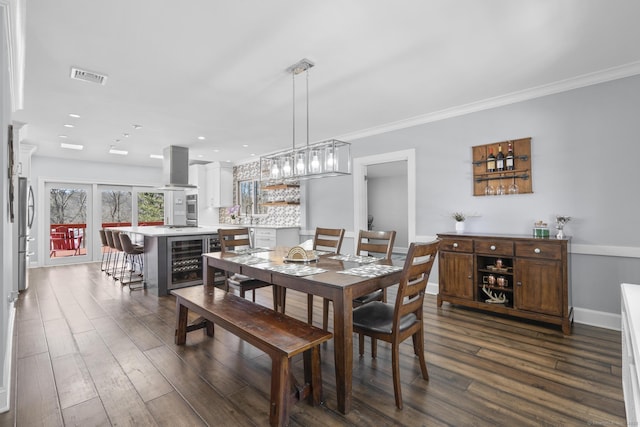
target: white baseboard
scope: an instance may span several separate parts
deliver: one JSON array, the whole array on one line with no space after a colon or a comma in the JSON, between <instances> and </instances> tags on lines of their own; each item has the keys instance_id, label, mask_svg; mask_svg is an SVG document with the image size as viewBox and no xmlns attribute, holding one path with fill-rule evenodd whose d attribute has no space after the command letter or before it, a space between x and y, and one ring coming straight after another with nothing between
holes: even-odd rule
<instances>
[{"instance_id":1,"label":"white baseboard","mask_svg":"<svg viewBox=\"0 0 640 427\"><path fill-rule=\"evenodd\" d=\"M604 312L581 308L574 307L574 322L577 323L619 331L621 330L621 315L619 314ZM439 285L440 284L429 282L426 289L426 293L432 295L438 295Z\"/></svg>"},{"instance_id":2,"label":"white baseboard","mask_svg":"<svg viewBox=\"0 0 640 427\"><path fill-rule=\"evenodd\" d=\"M621 314L602 312L589 309L574 307L574 322L608 329L620 331L621 329Z\"/></svg>"},{"instance_id":3,"label":"white baseboard","mask_svg":"<svg viewBox=\"0 0 640 427\"><path fill-rule=\"evenodd\" d=\"M12 302L10 305L10 310L8 318L7 339L4 363L2 367L3 371L2 377L4 380L0 387L0 413L6 412L10 409L11 399L11 380L13 353L13 345L15 322L15 307Z\"/></svg>"}]
</instances>

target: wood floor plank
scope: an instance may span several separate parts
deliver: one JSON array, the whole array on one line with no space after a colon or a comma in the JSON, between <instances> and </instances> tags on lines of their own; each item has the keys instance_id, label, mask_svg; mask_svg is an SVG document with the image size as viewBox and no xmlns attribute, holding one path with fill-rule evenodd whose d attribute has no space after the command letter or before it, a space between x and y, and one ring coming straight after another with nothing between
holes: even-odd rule
<instances>
[{"instance_id":1,"label":"wood floor plank","mask_svg":"<svg viewBox=\"0 0 640 427\"><path fill-rule=\"evenodd\" d=\"M112 319L103 317L92 321L98 333L129 379L144 402L150 401L173 391L172 387L154 366L149 361L126 333Z\"/></svg>"},{"instance_id":2,"label":"wood floor plank","mask_svg":"<svg viewBox=\"0 0 640 427\"><path fill-rule=\"evenodd\" d=\"M155 296L151 290L130 292L99 270L99 262L75 265L30 269L30 285L17 302L14 354L16 375L14 408L0 417L0 425L77 425L82 426L137 425L266 425L272 363L265 354L219 327L212 339L199 330L188 334L186 346L175 346L175 298ZM390 345L379 342L377 359L371 359L368 339L364 358L359 358L355 336L352 409L346 416L337 410L333 340L321 345L324 405L314 407L300 401L291 408L290 425L310 427L343 426L539 426L626 425L621 382L621 347L620 332L576 324L571 335L564 336L559 327L444 304L438 309L435 295L426 295L424 306L426 358L430 380L423 380L409 339L400 345L400 371L404 409L398 410L394 403ZM306 294L287 291L287 314L306 322ZM271 288L262 288L256 292L256 302L272 307ZM322 299L314 298L314 324L321 326ZM301 358L294 358L292 369L299 380L303 376ZM396 286L389 289L389 302L396 298ZM334 325L330 308L329 325Z\"/></svg>"},{"instance_id":3,"label":"wood floor plank","mask_svg":"<svg viewBox=\"0 0 640 427\"><path fill-rule=\"evenodd\" d=\"M252 425L251 421L245 414L238 412L235 407L200 377L193 370L166 347L158 347L145 352L154 365L160 370L176 389L190 404L202 419L211 425ZM268 407L268 401L266 401L265 411Z\"/></svg>"},{"instance_id":4,"label":"wood floor plank","mask_svg":"<svg viewBox=\"0 0 640 427\"><path fill-rule=\"evenodd\" d=\"M153 418L131 382L100 337L96 330L74 335L79 348L96 387L111 423L115 425L153 425Z\"/></svg>"},{"instance_id":5,"label":"wood floor plank","mask_svg":"<svg viewBox=\"0 0 640 427\"><path fill-rule=\"evenodd\" d=\"M52 359L52 365L59 399L61 408L64 409L98 397L97 393L90 375L82 357L78 353L74 353Z\"/></svg>"},{"instance_id":6,"label":"wood floor plank","mask_svg":"<svg viewBox=\"0 0 640 427\"><path fill-rule=\"evenodd\" d=\"M147 402L147 406L157 422L158 426L165 427L173 427L177 426L186 427L198 427L207 425L193 410L189 405L175 390L170 393L165 394L153 400Z\"/></svg>"},{"instance_id":7,"label":"wood floor plank","mask_svg":"<svg viewBox=\"0 0 640 427\"><path fill-rule=\"evenodd\" d=\"M17 386L17 392L16 425L21 426L62 426L63 422L59 405L57 392L52 369L48 353L40 353L18 359L17 376L21 381Z\"/></svg>"},{"instance_id":8,"label":"wood floor plank","mask_svg":"<svg viewBox=\"0 0 640 427\"><path fill-rule=\"evenodd\" d=\"M85 427L98 427L111 425L105 410L100 399L98 397L67 408L63 409L64 426Z\"/></svg>"},{"instance_id":9,"label":"wood floor plank","mask_svg":"<svg viewBox=\"0 0 640 427\"><path fill-rule=\"evenodd\" d=\"M44 322L44 329L50 356L53 360L58 357L76 353L78 352L76 344L67 322L65 318L60 318Z\"/></svg>"}]
</instances>

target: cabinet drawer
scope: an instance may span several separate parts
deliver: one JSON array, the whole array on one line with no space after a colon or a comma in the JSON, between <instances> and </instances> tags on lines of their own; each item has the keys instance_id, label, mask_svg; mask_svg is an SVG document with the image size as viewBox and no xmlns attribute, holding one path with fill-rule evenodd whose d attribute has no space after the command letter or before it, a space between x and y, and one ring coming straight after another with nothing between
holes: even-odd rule
<instances>
[{"instance_id":1,"label":"cabinet drawer","mask_svg":"<svg viewBox=\"0 0 640 427\"><path fill-rule=\"evenodd\" d=\"M463 238L457 239L445 238L440 242L439 250L444 251L467 252L473 252L473 239L467 239Z\"/></svg>"},{"instance_id":2,"label":"cabinet drawer","mask_svg":"<svg viewBox=\"0 0 640 427\"><path fill-rule=\"evenodd\" d=\"M475 242L476 252L485 254L505 256L512 256L514 252L513 243L512 241L492 240L476 240Z\"/></svg>"},{"instance_id":3,"label":"cabinet drawer","mask_svg":"<svg viewBox=\"0 0 640 427\"><path fill-rule=\"evenodd\" d=\"M255 228L254 231L256 237L276 239L276 229L260 228Z\"/></svg>"},{"instance_id":4,"label":"cabinet drawer","mask_svg":"<svg viewBox=\"0 0 640 427\"><path fill-rule=\"evenodd\" d=\"M560 245L548 242L516 242L516 256L521 257L537 258L559 260L562 258L562 251Z\"/></svg>"}]
</instances>

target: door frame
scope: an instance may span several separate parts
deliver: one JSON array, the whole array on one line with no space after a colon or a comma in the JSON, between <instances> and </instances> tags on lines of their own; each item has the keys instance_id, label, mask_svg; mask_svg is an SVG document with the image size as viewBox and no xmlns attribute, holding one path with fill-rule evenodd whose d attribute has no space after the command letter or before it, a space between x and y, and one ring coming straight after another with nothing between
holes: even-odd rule
<instances>
[{"instance_id":1,"label":"door frame","mask_svg":"<svg viewBox=\"0 0 640 427\"><path fill-rule=\"evenodd\" d=\"M354 196L354 231L357 236L357 230L366 230L368 225L367 220L367 192L366 175L368 166L398 161L407 161L407 219L408 243L409 245L416 240L416 170L415 149L404 150L363 157L355 158L353 162Z\"/></svg>"}]
</instances>

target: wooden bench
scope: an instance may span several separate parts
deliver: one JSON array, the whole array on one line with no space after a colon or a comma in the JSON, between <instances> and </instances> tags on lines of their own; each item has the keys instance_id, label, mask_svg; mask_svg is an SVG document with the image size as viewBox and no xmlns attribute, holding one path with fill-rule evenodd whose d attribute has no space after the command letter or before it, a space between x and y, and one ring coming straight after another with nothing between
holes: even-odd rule
<instances>
[{"instance_id":1,"label":"wooden bench","mask_svg":"<svg viewBox=\"0 0 640 427\"><path fill-rule=\"evenodd\" d=\"M319 344L330 339L333 334L245 299L216 288L212 289L205 286L197 286L170 291L176 298L176 329L175 344L185 345L187 332L204 327L208 336L213 336L215 324L232 333L268 354L272 361L272 368L269 419L271 426L283 426L289 423L289 410L291 402L308 398L312 405L321 403L322 395L322 385ZM291 363L292 357L303 352L305 385L300 386L296 384L291 375ZM202 320L194 324L188 325L188 309L198 314Z\"/></svg>"}]
</instances>

